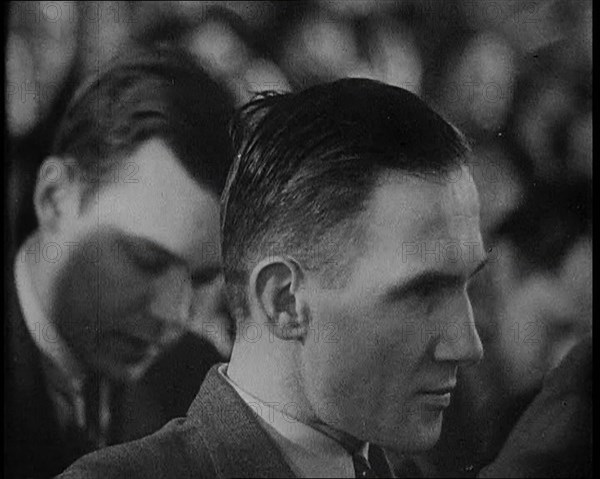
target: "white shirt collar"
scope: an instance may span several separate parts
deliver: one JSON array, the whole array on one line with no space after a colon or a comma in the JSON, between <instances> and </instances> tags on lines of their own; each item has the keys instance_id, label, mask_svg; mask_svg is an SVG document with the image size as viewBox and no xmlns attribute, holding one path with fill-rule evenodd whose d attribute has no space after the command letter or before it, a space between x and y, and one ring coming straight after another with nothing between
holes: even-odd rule
<instances>
[{"instance_id":1,"label":"white shirt collar","mask_svg":"<svg viewBox=\"0 0 600 479\"><path fill-rule=\"evenodd\" d=\"M31 255L27 255L27 249L32 247L37 238L33 237L27 240L20 249L15 260L15 282L19 301L26 326L38 348L52 363L56 367L62 378L72 393L80 393L83 387L85 376L83 369L59 334L55 326L44 313L41 307L39 298L32 280L30 268L27 261L33 260Z\"/></svg>"},{"instance_id":2,"label":"white shirt collar","mask_svg":"<svg viewBox=\"0 0 600 479\"><path fill-rule=\"evenodd\" d=\"M219 367L218 371L244 401L259 417L263 426L280 448L286 458L294 473L301 477L331 477L354 478L355 474L352 457L348 451L334 439L322 432L292 418L286 412L286 407L276 404L266 403L246 392L226 375L227 363ZM367 457L368 449L368 442L363 447L361 452ZM290 407L288 413L294 410Z\"/></svg>"}]
</instances>

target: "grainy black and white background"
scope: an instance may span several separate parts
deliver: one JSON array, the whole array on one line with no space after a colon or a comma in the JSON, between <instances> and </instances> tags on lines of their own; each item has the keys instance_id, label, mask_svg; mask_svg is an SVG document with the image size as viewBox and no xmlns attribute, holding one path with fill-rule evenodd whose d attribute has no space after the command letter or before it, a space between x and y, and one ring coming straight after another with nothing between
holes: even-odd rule
<instances>
[{"instance_id":1,"label":"grainy black and white background","mask_svg":"<svg viewBox=\"0 0 600 479\"><path fill-rule=\"evenodd\" d=\"M592 260L591 207L592 155L592 0L467 0L329 1L283 2L133 2L11 2L5 8L5 228L5 255L10 258L36 225L32 198L38 167L49 152L54 130L72 91L84 75L101 69L113 56L137 43L148 45L176 44L187 49L208 72L231 91L240 106L260 90L294 91L321 82L349 76L374 78L413 91L453 121L469 138L477 160L472 166L482 202L482 229L492 262L471 286L475 319L486 352L483 362L462 372L461 388L446 415L442 436L437 446L421 459L430 476L466 475L492 459L508 433L510 419L539 384L544 373L561 359L565 351L592 328Z\"/></svg>"}]
</instances>

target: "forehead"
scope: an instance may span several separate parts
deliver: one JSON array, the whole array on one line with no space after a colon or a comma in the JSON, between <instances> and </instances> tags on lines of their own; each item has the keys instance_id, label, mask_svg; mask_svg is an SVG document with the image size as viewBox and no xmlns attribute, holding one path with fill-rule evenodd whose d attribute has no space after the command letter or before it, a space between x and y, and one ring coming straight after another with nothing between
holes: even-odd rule
<instances>
[{"instance_id":1,"label":"forehead","mask_svg":"<svg viewBox=\"0 0 600 479\"><path fill-rule=\"evenodd\" d=\"M216 195L193 180L163 141L154 138L142 144L132 154L124 158L116 168L108 183L103 185L85 213L100 226L109 226L123 233L142 237L153 241L170 252L179 256L192 263L198 262L201 251L210 249L214 253L218 245L218 230L219 207Z\"/></svg>"},{"instance_id":2,"label":"forehead","mask_svg":"<svg viewBox=\"0 0 600 479\"><path fill-rule=\"evenodd\" d=\"M479 202L477 190L468 169L459 167L445 178L421 178L396 172L386 175L384 180L375 188L365 214L367 226L370 253L386 259L387 264L394 269L423 270L426 263L436 262L436 269L452 268L468 266L455 258L469 259L468 263L480 261L484 257L479 222ZM466 249L470 253L466 256L462 255Z\"/></svg>"}]
</instances>

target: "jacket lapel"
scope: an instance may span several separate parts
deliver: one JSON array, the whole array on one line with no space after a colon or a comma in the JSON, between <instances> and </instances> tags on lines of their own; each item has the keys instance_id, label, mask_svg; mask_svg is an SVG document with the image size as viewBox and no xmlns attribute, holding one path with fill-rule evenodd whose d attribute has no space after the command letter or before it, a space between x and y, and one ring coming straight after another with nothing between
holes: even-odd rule
<instances>
[{"instance_id":1,"label":"jacket lapel","mask_svg":"<svg viewBox=\"0 0 600 479\"><path fill-rule=\"evenodd\" d=\"M51 401L46 388L46 382L42 367L42 357L24 321L14 282L14 273L12 268L6 272L7 286L5 308L5 343L7 347L5 359L5 370L7 374L5 381L5 416L7 423L5 427L5 438L7 446L4 456L8 458L9 469L17 474L37 476L52 476L74 460L60 441L58 424L54 415ZM34 331L34 334L42 334L42 331Z\"/></svg>"},{"instance_id":2,"label":"jacket lapel","mask_svg":"<svg viewBox=\"0 0 600 479\"><path fill-rule=\"evenodd\" d=\"M196 398L188 411L188 421L199 423L197 430L201 432L203 442L208 451L219 477L281 477L290 478L295 477L280 451L268 434L260 425L254 413L217 371L218 363L208 373Z\"/></svg>"}]
</instances>

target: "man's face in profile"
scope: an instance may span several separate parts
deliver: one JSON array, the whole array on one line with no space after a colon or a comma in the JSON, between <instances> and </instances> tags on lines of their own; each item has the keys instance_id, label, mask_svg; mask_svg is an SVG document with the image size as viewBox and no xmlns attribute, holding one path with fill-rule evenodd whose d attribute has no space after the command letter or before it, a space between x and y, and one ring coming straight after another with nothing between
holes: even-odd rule
<instances>
[{"instance_id":1,"label":"man's face in profile","mask_svg":"<svg viewBox=\"0 0 600 479\"><path fill-rule=\"evenodd\" d=\"M366 235L362 250L357 252L346 282L341 288L324 289L316 278L309 286L313 337L306 338L302 368L303 379L309 400L319 419L333 428L359 438L401 451L421 451L432 447L439 437L444 409L448 406L456 380L457 366L462 362L479 360L482 355L482 345L476 331L467 289L468 279L483 265L484 257L479 222L479 203L476 188L467 169L461 168L443 178L422 178L392 173L376 187L363 217Z\"/></svg>"},{"instance_id":2,"label":"man's face in profile","mask_svg":"<svg viewBox=\"0 0 600 479\"><path fill-rule=\"evenodd\" d=\"M113 177L105 180L83 208L68 221L62 221L53 239L61 244L72 244L68 258L63 257L58 280L54 283L52 314L61 335L80 359L88 366L118 380L133 380L141 375L161 351L177 340L189 325L190 315L203 312L216 322L222 314L220 296L219 212L218 198L191 178L164 142L150 139L123 159Z\"/></svg>"}]
</instances>

